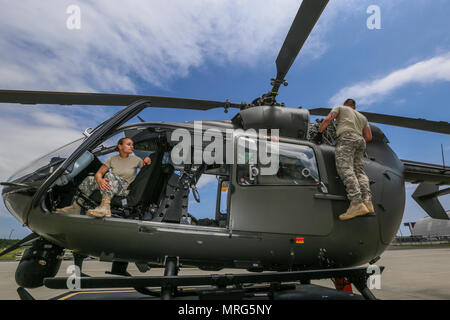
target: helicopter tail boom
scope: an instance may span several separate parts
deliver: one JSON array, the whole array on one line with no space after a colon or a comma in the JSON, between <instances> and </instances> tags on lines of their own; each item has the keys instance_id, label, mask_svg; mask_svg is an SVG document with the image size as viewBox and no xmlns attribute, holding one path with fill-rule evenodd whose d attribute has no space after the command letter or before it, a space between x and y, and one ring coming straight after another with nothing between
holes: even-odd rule
<instances>
[{"instance_id":1,"label":"helicopter tail boom","mask_svg":"<svg viewBox=\"0 0 450 320\"><path fill-rule=\"evenodd\" d=\"M438 197L446 194L450 194L450 187L439 191L439 185L450 185L450 167L424 163L402 160L404 167L404 180L413 183L420 183L411 197L418 203L429 216L435 219L440 219L449 220L449 218L441 204Z\"/></svg>"},{"instance_id":2,"label":"helicopter tail boom","mask_svg":"<svg viewBox=\"0 0 450 320\"><path fill-rule=\"evenodd\" d=\"M405 181L413 183L424 183L422 182L430 183L438 185L450 185L450 167L446 166L431 164L424 163L406 160L401 160L403 164L404 168L404 175Z\"/></svg>"}]
</instances>

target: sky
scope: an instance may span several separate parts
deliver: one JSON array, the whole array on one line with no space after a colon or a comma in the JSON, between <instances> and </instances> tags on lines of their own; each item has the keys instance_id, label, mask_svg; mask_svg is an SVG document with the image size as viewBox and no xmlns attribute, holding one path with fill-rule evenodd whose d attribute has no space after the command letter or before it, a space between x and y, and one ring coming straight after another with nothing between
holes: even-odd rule
<instances>
[{"instance_id":1,"label":"sky","mask_svg":"<svg viewBox=\"0 0 450 320\"><path fill-rule=\"evenodd\" d=\"M134 0L126 1L109 0L83 1L70 0L14 1L0 0L0 89L12 89L141 94L237 102L250 102L270 89L270 79L276 76L275 60L301 2L296 0L261 1L253 0L173 0L169 2ZM356 100L358 110L439 121L450 121L450 106L448 100L450 85L450 23L448 16L450 0L331 0L286 77L288 87L282 87L277 100L291 107L317 108L338 106L349 96ZM94 127L118 111L119 107L55 106L30 106L2 104L0 122L0 181L5 181L16 171L34 159L81 136L85 128ZM441 143L447 166L450 162L450 136L382 125L377 125L384 131L399 158L430 163L442 164ZM237 112L232 110L226 114L221 110L202 111L151 109L142 114L146 121L180 121L230 119ZM21 238L30 232L16 221L1 204L0 209L0 238ZM411 198L416 185L406 184L407 199L403 222L416 221L427 215ZM202 200L215 197L216 188L208 188L214 180L203 181L200 190ZM446 209L450 209L450 195L439 198ZM406 236L410 232L403 226L400 233ZM379 15L370 9L374 6L379 9ZM368 28L378 21L377 28Z\"/></svg>"}]
</instances>

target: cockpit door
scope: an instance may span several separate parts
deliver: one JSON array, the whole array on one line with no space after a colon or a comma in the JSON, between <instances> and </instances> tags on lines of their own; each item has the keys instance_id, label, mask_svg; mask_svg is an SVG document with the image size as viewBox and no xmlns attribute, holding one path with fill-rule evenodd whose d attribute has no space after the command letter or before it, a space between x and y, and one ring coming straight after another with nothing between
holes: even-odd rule
<instances>
[{"instance_id":1,"label":"cockpit door","mask_svg":"<svg viewBox=\"0 0 450 320\"><path fill-rule=\"evenodd\" d=\"M305 142L303 144L279 143L278 169L271 174L261 175L263 165L258 161L252 163L252 159L256 158L254 147L257 146L257 141L245 136L236 137L235 144L236 161L233 167L233 176L232 180L233 188L230 204L230 228L234 231L243 231L277 233L299 235L312 235L323 236L331 233L333 225L333 215L330 201L324 200L316 196L319 192L320 180L315 152L312 144ZM243 154L240 147L244 142L249 142Z\"/></svg>"},{"instance_id":2,"label":"cockpit door","mask_svg":"<svg viewBox=\"0 0 450 320\"><path fill-rule=\"evenodd\" d=\"M64 173L66 169L80 157L86 150L90 150L96 146L104 137L109 135L117 128L141 112L145 108L150 106L150 99L141 99L131 104L117 113L109 119L105 121L94 129L89 136L84 141L62 164L53 174L51 174L38 190L33 198L32 207L35 207L39 205L43 195L59 176Z\"/></svg>"}]
</instances>

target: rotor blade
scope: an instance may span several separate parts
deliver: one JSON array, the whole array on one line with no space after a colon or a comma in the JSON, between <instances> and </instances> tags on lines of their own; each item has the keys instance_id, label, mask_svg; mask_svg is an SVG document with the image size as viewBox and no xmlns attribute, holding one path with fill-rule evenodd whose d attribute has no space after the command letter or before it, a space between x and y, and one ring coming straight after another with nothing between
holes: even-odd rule
<instances>
[{"instance_id":1,"label":"rotor blade","mask_svg":"<svg viewBox=\"0 0 450 320\"><path fill-rule=\"evenodd\" d=\"M289 70L316 23L327 4L329 0L303 0L295 18L283 44L276 61L277 71L277 80L282 81Z\"/></svg>"},{"instance_id":2,"label":"rotor blade","mask_svg":"<svg viewBox=\"0 0 450 320\"><path fill-rule=\"evenodd\" d=\"M35 234L37 233L32 233L26 237L10 247L4 250L0 253L0 256L2 256L17 249L22 246L29 242L39 238L39 235Z\"/></svg>"},{"instance_id":3,"label":"rotor blade","mask_svg":"<svg viewBox=\"0 0 450 320\"><path fill-rule=\"evenodd\" d=\"M241 105L228 102L222 102L180 98L152 96L115 94L93 93L63 92L37 91L9 90L0 90L0 103L38 104L78 105L120 106L125 106L141 99L150 99L152 107L189 109L200 110L209 110L215 108L240 108Z\"/></svg>"},{"instance_id":4,"label":"rotor blade","mask_svg":"<svg viewBox=\"0 0 450 320\"><path fill-rule=\"evenodd\" d=\"M418 118L411 118L389 115L380 114L367 112L359 112L362 114L371 122L395 126L438 133L446 134L450 134L450 123L443 121L432 121L424 119ZM310 115L322 116L326 116L330 113L331 109L327 108L318 108L314 109L309 109Z\"/></svg>"}]
</instances>

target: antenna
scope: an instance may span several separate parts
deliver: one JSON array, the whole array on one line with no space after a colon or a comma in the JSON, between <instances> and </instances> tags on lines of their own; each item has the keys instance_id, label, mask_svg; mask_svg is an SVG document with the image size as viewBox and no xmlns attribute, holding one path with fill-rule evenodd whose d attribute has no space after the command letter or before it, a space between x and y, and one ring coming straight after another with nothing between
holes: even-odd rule
<instances>
[{"instance_id":1,"label":"antenna","mask_svg":"<svg viewBox=\"0 0 450 320\"><path fill-rule=\"evenodd\" d=\"M443 148L443 144L441 144L441 151L442 155L443 167L445 170L445 162Z\"/></svg>"}]
</instances>

